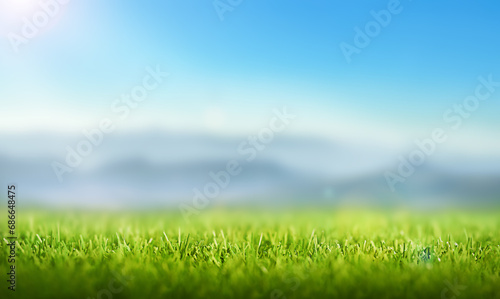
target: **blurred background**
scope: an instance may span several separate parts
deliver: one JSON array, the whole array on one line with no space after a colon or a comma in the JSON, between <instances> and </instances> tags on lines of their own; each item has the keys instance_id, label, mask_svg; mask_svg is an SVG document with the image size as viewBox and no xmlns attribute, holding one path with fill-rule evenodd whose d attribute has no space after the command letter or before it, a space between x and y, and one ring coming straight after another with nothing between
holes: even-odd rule
<instances>
[{"instance_id":1,"label":"blurred background","mask_svg":"<svg viewBox=\"0 0 500 299\"><path fill-rule=\"evenodd\" d=\"M455 106L474 94L481 78L500 81L500 36L494 32L500 27L499 5L496 1L459 2L389 1L225 1L149 1L145 2L0 0L0 183L17 183L22 205L88 208L177 208L181 202L191 206L195 188L201 190L214 180L208 173L225 170L229 161L236 160L241 169L207 206L259 205L270 206L312 205L449 206L486 206L500 202L500 90L494 92L473 111L452 121L444 116L459 116ZM399 161L416 149L415 140L430 139L435 128L442 128L447 137L421 164L392 191L387 180L387 171L398 174ZM239 148L250 146L249 139L260 134L283 108L295 117L251 158ZM103 119L112 124L113 132L92 135L100 141L84 151L75 167L68 165L68 155L78 154L78 146L101 127ZM385 14L389 5L397 5L399 13ZM358 50L346 56L345 44ZM365 32L363 47L359 47L360 31Z\"/></svg>"}]
</instances>

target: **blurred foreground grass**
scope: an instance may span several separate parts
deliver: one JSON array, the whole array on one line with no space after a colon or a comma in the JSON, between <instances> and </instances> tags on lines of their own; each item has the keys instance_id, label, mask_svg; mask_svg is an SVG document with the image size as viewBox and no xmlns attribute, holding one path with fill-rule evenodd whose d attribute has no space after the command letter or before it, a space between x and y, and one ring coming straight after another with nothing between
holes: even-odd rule
<instances>
[{"instance_id":1,"label":"blurred foreground grass","mask_svg":"<svg viewBox=\"0 0 500 299\"><path fill-rule=\"evenodd\" d=\"M500 298L500 211L468 211L424 212L335 210L269 211L205 211L187 223L179 214L171 212L134 212L120 213L29 211L20 210L18 214L17 291L7 291L7 248L5 239L1 241L0 263L2 271L0 298L287 298ZM3 239L7 234L6 215L0 230Z\"/></svg>"}]
</instances>

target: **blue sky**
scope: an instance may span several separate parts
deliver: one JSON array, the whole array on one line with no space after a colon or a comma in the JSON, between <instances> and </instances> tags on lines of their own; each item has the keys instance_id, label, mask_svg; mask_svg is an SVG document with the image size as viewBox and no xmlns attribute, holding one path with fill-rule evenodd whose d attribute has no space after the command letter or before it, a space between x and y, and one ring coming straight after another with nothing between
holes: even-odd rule
<instances>
[{"instance_id":1,"label":"blue sky","mask_svg":"<svg viewBox=\"0 0 500 299\"><path fill-rule=\"evenodd\" d=\"M68 2L37 36L15 54L6 33L20 31L23 17L31 18L39 8L38 1L22 0L23 9L12 0L6 0L2 5L2 39L0 43L2 62L0 95L7 110L0 124L1 131L69 128L77 132L109 113L110 102L142 80L146 66L160 65L171 74L167 84L161 86L126 126L132 128L153 125L179 128L184 127L202 130L205 126L199 119L213 109L225 115L227 126L237 131L250 130L259 125L254 119L266 119L273 107L289 105L303 118L296 131L306 134L355 134L399 136L403 139L425 133L441 123L444 111L473 92L479 75L500 78L500 35L495 33L500 26L500 4L494 1L458 2L399 1L403 12L392 16L391 22L358 54L353 54L351 63L347 63L338 44L342 42L353 43L354 27L362 27L373 18L369 11L386 9L389 1L323 1L245 0L220 20L211 1L102 1ZM468 122L468 126L486 133L488 141L499 128L500 96L494 95ZM462 135L476 133L463 130Z\"/></svg>"}]
</instances>

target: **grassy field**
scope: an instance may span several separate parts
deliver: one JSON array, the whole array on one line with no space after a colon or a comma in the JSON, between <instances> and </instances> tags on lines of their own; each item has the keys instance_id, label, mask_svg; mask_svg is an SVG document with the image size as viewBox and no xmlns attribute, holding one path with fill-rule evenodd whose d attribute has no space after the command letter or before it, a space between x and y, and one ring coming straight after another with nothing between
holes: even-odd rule
<instances>
[{"instance_id":1,"label":"grassy field","mask_svg":"<svg viewBox=\"0 0 500 299\"><path fill-rule=\"evenodd\" d=\"M414 213L394 211L316 210L286 211L205 211L187 224L180 215L170 212L139 212L117 213L26 211L18 211L17 292L7 290L7 241L2 240L0 263L3 275L0 298L318 298L500 298L500 211L458 211ZM3 237L7 235L7 225L2 225L0 231Z\"/></svg>"}]
</instances>

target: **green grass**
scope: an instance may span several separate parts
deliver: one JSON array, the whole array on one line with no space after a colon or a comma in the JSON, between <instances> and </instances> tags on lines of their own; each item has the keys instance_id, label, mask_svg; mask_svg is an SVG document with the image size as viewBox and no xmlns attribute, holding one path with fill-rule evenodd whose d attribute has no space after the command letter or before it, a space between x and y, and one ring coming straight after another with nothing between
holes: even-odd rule
<instances>
[{"instance_id":1,"label":"green grass","mask_svg":"<svg viewBox=\"0 0 500 299\"><path fill-rule=\"evenodd\" d=\"M108 298L105 294L112 294L112 298L405 298L489 298L500 298L500 211L469 211L412 213L391 211L317 210L259 212L255 211L204 211L187 224L181 216L171 212L102 213L84 212L77 213L21 210L18 214L18 231L17 289L16 293L7 290L7 254L6 241L2 240L0 263L2 271L0 298L97 298L100 291L101 298ZM463 286L458 294L453 293L447 282ZM125 284L118 282L117 275L128 276ZM1 225L2 238L7 235L6 225Z\"/></svg>"}]
</instances>

